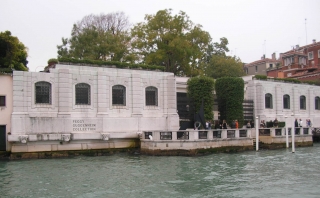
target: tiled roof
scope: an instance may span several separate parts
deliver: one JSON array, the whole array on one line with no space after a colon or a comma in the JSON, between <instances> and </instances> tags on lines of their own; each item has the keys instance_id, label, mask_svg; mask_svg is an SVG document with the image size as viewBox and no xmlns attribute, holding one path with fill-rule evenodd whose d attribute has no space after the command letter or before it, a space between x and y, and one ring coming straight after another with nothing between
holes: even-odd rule
<instances>
[{"instance_id":1,"label":"tiled roof","mask_svg":"<svg viewBox=\"0 0 320 198\"><path fill-rule=\"evenodd\" d=\"M267 58L259 60L249 63L245 64L245 66L250 66L248 67L263 63L268 63L266 62L271 63L275 63L282 62L280 60L276 60Z\"/></svg>"}]
</instances>

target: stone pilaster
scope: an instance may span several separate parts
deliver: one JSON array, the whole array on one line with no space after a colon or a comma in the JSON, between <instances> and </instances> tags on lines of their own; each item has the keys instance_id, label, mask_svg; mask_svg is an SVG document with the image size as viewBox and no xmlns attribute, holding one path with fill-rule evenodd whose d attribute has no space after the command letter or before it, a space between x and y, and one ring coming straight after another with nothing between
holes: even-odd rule
<instances>
[{"instance_id":1,"label":"stone pilaster","mask_svg":"<svg viewBox=\"0 0 320 198\"><path fill-rule=\"evenodd\" d=\"M131 103L132 109L132 115L134 116L138 116L138 117L142 116L143 104L144 100L142 96L144 95L143 92L144 91L143 88L140 74L132 74L131 79L131 88L129 93L131 94L132 99L132 105ZM127 101L130 102L131 102L131 101Z\"/></svg>"},{"instance_id":2,"label":"stone pilaster","mask_svg":"<svg viewBox=\"0 0 320 198\"><path fill-rule=\"evenodd\" d=\"M72 99L72 76L69 72L69 69L59 69L58 74L59 78L58 87L58 97L59 97L58 101L59 115L63 115L70 114L69 112L71 111L73 102Z\"/></svg>"}]
</instances>

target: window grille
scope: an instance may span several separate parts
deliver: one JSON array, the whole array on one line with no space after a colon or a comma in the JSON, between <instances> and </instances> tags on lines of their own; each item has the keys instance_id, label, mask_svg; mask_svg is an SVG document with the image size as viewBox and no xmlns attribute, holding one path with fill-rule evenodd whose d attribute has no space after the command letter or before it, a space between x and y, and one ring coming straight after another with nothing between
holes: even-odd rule
<instances>
[{"instance_id":1,"label":"window grille","mask_svg":"<svg viewBox=\"0 0 320 198\"><path fill-rule=\"evenodd\" d=\"M247 137L247 130L239 130L239 137Z\"/></svg>"},{"instance_id":2,"label":"window grille","mask_svg":"<svg viewBox=\"0 0 320 198\"><path fill-rule=\"evenodd\" d=\"M314 57L313 56L313 52L309 52L308 55L308 60L312 60Z\"/></svg>"},{"instance_id":3,"label":"window grille","mask_svg":"<svg viewBox=\"0 0 320 198\"><path fill-rule=\"evenodd\" d=\"M0 106L3 106L1 107L6 106L6 97L4 96L0 96Z\"/></svg>"},{"instance_id":4,"label":"window grille","mask_svg":"<svg viewBox=\"0 0 320 198\"><path fill-rule=\"evenodd\" d=\"M216 130L214 131L213 132L213 138L221 138L221 130Z\"/></svg>"},{"instance_id":5,"label":"window grille","mask_svg":"<svg viewBox=\"0 0 320 198\"><path fill-rule=\"evenodd\" d=\"M187 131L178 131L177 134L177 138L178 140L185 139L189 139L189 132Z\"/></svg>"},{"instance_id":6,"label":"window grille","mask_svg":"<svg viewBox=\"0 0 320 198\"><path fill-rule=\"evenodd\" d=\"M158 106L158 91L156 87L149 86L151 87L147 87L146 90L146 105L149 106Z\"/></svg>"},{"instance_id":7,"label":"window grille","mask_svg":"<svg viewBox=\"0 0 320 198\"><path fill-rule=\"evenodd\" d=\"M47 82L43 81L35 83L35 103L38 104L51 104L51 84Z\"/></svg>"},{"instance_id":8,"label":"window grille","mask_svg":"<svg viewBox=\"0 0 320 198\"><path fill-rule=\"evenodd\" d=\"M145 134L145 139L150 139L150 135L152 138L153 134L152 132L144 132Z\"/></svg>"},{"instance_id":9,"label":"window grille","mask_svg":"<svg viewBox=\"0 0 320 198\"><path fill-rule=\"evenodd\" d=\"M272 109L273 107L272 95L268 93L269 94L265 94L265 108Z\"/></svg>"},{"instance_id":10,"label":"window grille","mask_svg":"<svg viewBox=\"0 0 320 198\"><path fill-rule=\"evenodd\" d=\"M320 110L320 97L315 97L315 110Z\"/></svg>"},{"instance_id":11,"label":"window grille","mask_svg":"<svg viewBox=\"0 0 320 198\"><path fill-rule=\"evenodd\" d=\"M290 109L290 96L288 95L284 95L283 98L283 108L286 109Z\"/></svg>"},{"instance_id":12,"label":"window grille","mask_svg":"<svg viewBox=\"0 0 320 198\"><path fill-rule=\"evenodd\" d=\"M235 130L227 130L227 138L235 138Z\"/></svg>"},{"instance_id":13,"label":"window grille","mask_svg":"<svg viewBox=\"0 0 320 198\"><path fill-rule=\"evenodd\" d=\"M160 132L160 140L172 140L172 132Z\"/></svg>"},{"instance_id":14,"label":"window grille","mask_svg":"<svg viewBox=\"0 0 320 198\"><path fill-rule=\"evenodd\" d=\"M112 87L112 104L115 105L121 105L125 106L126 104L126 88L124 86L120 85L116 85Z\"/></svg>"},{"instance_id":15,"label":"window grille","mask_svg":"<svg viewBox=\"0 0 320 198\"><path fill-rule=\"evenodd\" d=\"M198 133L199 137L199 139L207 139L207 135L208 131L199 131L199 135Z\"/></svg>"},{"instance_id":16,"label":"window grille","mask_svg":"<svg viewBox=\"0 0 320 198\"><path fill-rule=\"evenodd\" d=\"M306 97L304 96L300 96L300 109L305 110L306 108Z\"/></svg>"},{"instance_id":17,"label":"window grille","mask_svg":"<svg viewBox=\"0 0 320 198\"><path fill-rule=\"evenodd\" d=\"M76 84L75 89L75 101L76 105L89 105L91 104L90 95L90 85L89 85L85 83L78 83L80 84Z\"/></svg>"}]
</instances>

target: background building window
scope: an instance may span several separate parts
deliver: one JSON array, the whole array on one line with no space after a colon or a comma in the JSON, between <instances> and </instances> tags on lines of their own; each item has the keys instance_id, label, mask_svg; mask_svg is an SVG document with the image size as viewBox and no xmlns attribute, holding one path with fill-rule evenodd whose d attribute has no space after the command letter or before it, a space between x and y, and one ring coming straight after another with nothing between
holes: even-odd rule
<instances>
[{"instance_id":1,"label":"background building window","mask_svg":"<svg viewBox=\"0 0 320 198\"><path fill-rule=\"evenodd\" d=\"M255 72L258 72L258 68L259 67L255 66Z\"/></svg>"},{"instance_id":2,"label":"background building window","mask_svg":"<svg viewBox=\"0 0 320 198\"><path fill-rule=\"evenodd\" d=\"M320 97L315 97L315 108L316 110L320 110Z\"/></svg>"},{"instance_id":3,"label":"background building window","mask_svg":"<svg viewBox=\"0 0 320 198\"><path fill-rule=\"evenodd\" d=\"M1 107L5 107L6 105L6 97L4 96L0 96L0 105Z\"/></svg>"},{"instance_id":4,"label":"background building window","mask_svg":"<svg viewBox=\"0 0 320 198\"><path fill-rule=\"evenodd\" d=\"M306 97L304 96L300 96L300 109L305 110L306 108Z\"/></svg>"},{"instance_id":5,"label":"background building window","mask_svg":"<svg viewBox=\"0 0 320 198\"><path fill-rule=\"evenodd\" d=\"M273 107L272 95L268 93L269 94L265 94L265 108L272 109Z\"/></svg>"},{"instance_id":6,"label":"background building window","mask_svg":"<svg viewBox=\"0 0 320 198\"><path fill-rule=\"evenodd\" d=\"M284 95L283 98L283 108L286 109L290 109L290 96L288 95Z\"/></svg>"},{"instance_id":7,"label":"background building window","mask_svg":"<svg viewBox=\"0 0 320 198\"><path fill-rule=\"evenodd\" d=\"M115 105L124 105L125 107L126 103L126 88L124 86L120 85L116 85L112 87L112 104Z\"/></svg>"},{"instance_id":8,"label":"background building window","mask_svg":"<svg viewBox=\"0 0 320 198\"><path fill-rule=\"evenodd\" d=\"M308 60L312 60L314 57L313 56L313 52L309 52L308 55Z\"/></svg>"},{"instance_id":9,"label":"background building window","mask_svg":"<svg viewBox=\"0 0 320 198\"><path fill-rule=\"evenodd\" d=\"M35 103L38 104L51 104L51 84L47 82L43 81L35 83Z\"/></svg>"},{"instance_id":10,"label":"background building window","mask_svg":"<svg viewBox=\"0 0 320 198\"><path fill-rule=\"evenodd\" d=\"M78 105L89 105L91 104L90 95L90 85L89 85L85 83L80 83L75 85L75 104Z\"/></svg>"},{"instance_id":11,"label":"background building window","mask_svg":"<svg viewBox=\"0 0 320 198\"><path fill-rule=\"evenodd\" d=\"M158 106L158 92L156 87L154 87L150 86L146 88L146 93L145 91L146 99L146 105L149 106Z\"/></svg>"}]
</instances>

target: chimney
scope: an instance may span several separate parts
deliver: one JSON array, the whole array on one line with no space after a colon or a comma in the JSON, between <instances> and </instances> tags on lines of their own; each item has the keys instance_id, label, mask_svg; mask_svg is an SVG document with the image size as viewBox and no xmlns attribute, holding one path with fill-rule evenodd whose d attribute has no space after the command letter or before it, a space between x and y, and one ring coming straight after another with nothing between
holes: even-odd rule
<instances>
[{"instance_id":1,"label":"chimney","mask_svg":"<svg viewBox=\"0 0 320 198\"><path fill-rule=\"evenodd\" d=\"M275 51L272 55L272 59L275 60L276 60L276 55Z\"/></svg>"},{"instance_id":2,"label":"chimney","mask_svg":"<svg viewBox=\"0 0 320 198\"><path fill-rule=\"evenodd\" d=\"M299 49L299 45L296 45L296 49Z\"/></svg>"},{"instance_id":3,"label":"chimney","mask_svg":"<svg viewBox=\"0 0 320 198\"><path fill-rule=\"evenodd\" d=\"M261 58L261 60L264 60L265 59L265 55L264 54Z\"/></svg>"},{"instance_id":4,"label":"chimney","mask_svg":"<svg viewBox=\"0 0 320 198\"><path fill-rule=\"evenodd\" d=\"M316 43L316 39L315 39L312 40L314 45Z\"/></svg>"}]
</instances>

